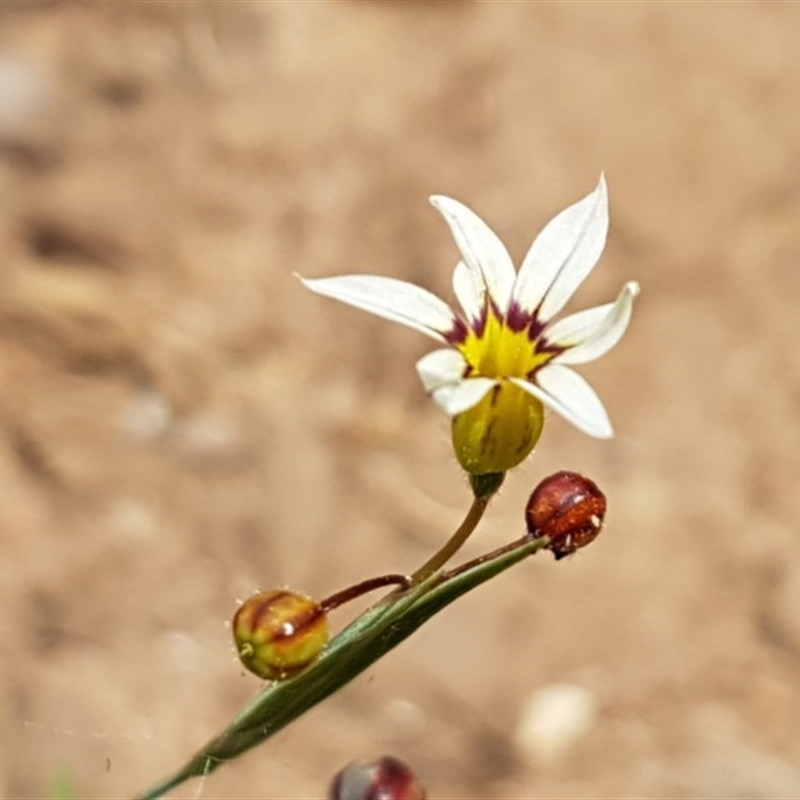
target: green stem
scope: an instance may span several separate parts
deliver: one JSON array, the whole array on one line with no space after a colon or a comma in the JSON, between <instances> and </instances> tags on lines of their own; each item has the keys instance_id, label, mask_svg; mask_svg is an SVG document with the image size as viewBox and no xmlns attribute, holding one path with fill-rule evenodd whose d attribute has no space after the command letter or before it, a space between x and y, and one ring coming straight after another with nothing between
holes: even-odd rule
<instances>
[{"instance_id":1,"label":"green stem","mask_svg":"<svg viewBox=\"0 0 800 800\"><path fill-rule=\"evenodd\" d=\"M196 757L186 764L183 768L159 783L152 786L144 793L138 796L136 800L157 800L171 790L182 784L191 778L196 777L201 777L210 773L215 766L212 759L205 757Z\"/></svg>"},{"instance_id":2,"label":"green stem","mask_svg":"<svg viewBox=\"0 0 800 800\"><path fill-rule=\"evenodd\" d=\"M459 527L442 548L438 551L421 567L412 574L410 581L412 586L418 585L441 568L462 546L478 525L489 503L491 496L486 497L475 497L465 518Z\"/></svg>"}]
</instances>

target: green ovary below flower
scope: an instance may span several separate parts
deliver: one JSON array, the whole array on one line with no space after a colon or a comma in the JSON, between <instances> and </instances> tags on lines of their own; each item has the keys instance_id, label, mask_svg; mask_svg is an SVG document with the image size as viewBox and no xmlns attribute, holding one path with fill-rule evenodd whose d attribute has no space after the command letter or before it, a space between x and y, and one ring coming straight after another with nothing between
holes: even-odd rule
<instances>
[{"instance_id":1,"label":"green ovary below flower","mask_svg":"<svg viewBox=\"0 0 800 800\"><path fill-rule=\"evenodd\" d=\"M604 248L608 226L608 200L603 177L594 192L551 219L533 243L517 273L505 246L483 220L459 202L439 195L430 200L446 219L462 256L453 275L454 290L464 314L457 314L439 298L416 285L385 277L358 275L303 281L309 289L415 329L448 346L431 352L418 361L417 369L425 389L453 419L453 445L460 464L471 476L505 472L522 462L536 445L542 430L546 405L590 435L606 439L614 435L604 407L592 388L569 366L593 361L608 352L620 339L629 325L638 283L625 283L616 301L552 321L595 266Z\"/></svg>"},{"instance_id":2,"label":"green ovary below flower","mask_svg":"<svg viewBox=\"0 0 800 800\"><path fill-rule=\"evenodd\" d=\"M476 405L453 418L452 433L455 452L459 462L466 472L473 474L497 473L507 471L522 462L534 448L542 432L544 420L544 408L540 401L505 379L501 379Z\"/></svg>"}]
</instances>

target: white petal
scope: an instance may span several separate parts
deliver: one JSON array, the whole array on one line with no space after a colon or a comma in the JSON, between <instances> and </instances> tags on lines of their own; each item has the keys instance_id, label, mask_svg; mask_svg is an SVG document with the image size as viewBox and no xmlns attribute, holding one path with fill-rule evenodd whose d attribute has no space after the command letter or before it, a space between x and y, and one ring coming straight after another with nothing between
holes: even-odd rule
<instances>
[{"instance_id":1,"label":"white petal","mask_svg":"<svg viewBox=\"0 0 800 800\"><path fill-rule=\"evenodd\" d=\"M511 257L500 239L484 221L468 208L456 200L442 196L431 196L430 201L443 215L449 226L466 265L475 275L474 281L485 285L489 295L502 315L508 308L516 274Z\"/></svg>"},{"instance_id":2,"label":"white petal","mask_svg":"<svg viewBox=\"0 0 800 800\"><path fill-rule=\"evenodd\" d=\"M595 266L604 248L608 227L608 203L605 179L602 175L594 192L563 211L550 221L536 238L523 262L514 288L513 299L524 311L531 312L538 310L538 319L546 321L560 311L575 291Z\"/></svg>"},{"instance_id":3,"label":"white petal","mask_svg":"<svg viewBox=\"0 0 800 800\"><path fill-rule=\"evenodd\" d=\"M544 335L548 342L568 348L562 353L553 360L563 364L578 364L590 362L602 356L617 344L627 329L632 315L633 302L639 291L639 285L635 282L629 282L624 286L615 303L598 307L566 317L545 330Z\"/></svg>"},{"instance_id":4,"label":"white petal","mask_svg":"<svg viewBox=\"0 0 800 800\"><path fill-rule=\"evenodd\" d=\"M474 328L483 315L486 303L486 288L480 275L478 275L462 261L457 265L453 275L453 287L457 298L464 311L468 322Z\"/></svg>"},{"instance_id":5,"label":"white petal","mask_svg":"<svg viewBox=\"0 0 800 800\"><path fill-rule=\"evenodd\" d=\"M535 376L536 383L517 378L510 378L512 382L539 399L585 433L596 438L613 438L613 430L604 407L598 396L587 382L573 370L567 367L551 363L542 368Z\"/></svg>"},{"instance_id":6,"label":"white petal","mask_svg":"<svg viewBox=\"0 0 800 800\"><path fill-rule=\"evenodd\" d=\"M434 400L449 416L455 416L468 410L477 404L498 383L494 379L482 377L463 379L458 383L446 385L434 390L432 394Z\"/></svg>"},{"instance_id":7,"label":"white petal","mask_svg":"<svg viewBox=\"0 0 800 800\"><path fill-rule=\"evenodd\" d=\"M455 314L446 303L428 291L408 282L386 277L366 275L349 275L315 280L300 278L304 285L314 292L340 301L419 331L441 342L446 342L446 335L452 331L457 321Z\"/></svg>"},{"instance_id":8,"label":"white petal","mask_svg":"<svg viewBox=\"0 0 800 800\"><path fill-rule=\"evenodd\" d=\"M416 368L425 389L429 393L442 386L459 382L463 377L468 365L461 353L454 348L436 350L422 357L416 364Z\"/></svg>"}]
</instances>

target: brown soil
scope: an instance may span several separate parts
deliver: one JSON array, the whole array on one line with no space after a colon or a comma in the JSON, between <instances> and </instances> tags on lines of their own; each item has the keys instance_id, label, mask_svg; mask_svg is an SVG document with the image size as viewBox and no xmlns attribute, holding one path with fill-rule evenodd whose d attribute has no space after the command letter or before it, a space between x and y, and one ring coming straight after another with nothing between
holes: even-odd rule
<instances>
[{"instance_id":1,"label":"brown soil","mask_svg":"<svg viewBox=\"0 0 800 800\"><path fill-rule=\"evenodd\" d=\"M343 763L389 751L416 766L434 798L634 797L800 797L800 533L793 499L800 462L800 365L796 351L800 302L800 4L341 2L312 3L6 3L0 6L0 592L3 626L0 793L9 798L47 797L71 781L76 797L129 797L180 764L260 689L236 662L224 623L251 590L286 585L321 597L359 578L417 567L459 522L470 495L451 453L445 417L423 394L412 365L431 345L422 336L307 293L293 276L375 271L416 281L448 298L456 248L426 196L439 192L463 199L492 223L518 259L544 221L609 177L612 233L601 267L581 291L575 308L608 301L626 279L639 279L643 289L630 334L608 358L584 370L603 397L618 433L612 442L593 441L553 416L535 456L511 476L467 552L474 555L519 535L526 494L546 472L568 467L591 474L610 497L608 529L592 547L570 559L534 558L457 604L351 686L267 744L175 797L317 798ZM515 739L528 696L551 683L578 684L594 696L598 714L589 732L550 760L531 755Z\"/></svg>"}]
</instances>

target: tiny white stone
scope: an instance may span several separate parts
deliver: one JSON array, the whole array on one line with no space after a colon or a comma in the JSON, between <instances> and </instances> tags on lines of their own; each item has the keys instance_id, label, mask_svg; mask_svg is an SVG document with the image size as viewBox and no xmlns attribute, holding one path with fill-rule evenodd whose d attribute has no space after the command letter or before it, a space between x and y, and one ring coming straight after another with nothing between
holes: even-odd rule
<instances>
[{"instance_id":1,"label":"tiny white stone","mask_svg":"<svg viewBox=\"0 0 800 800\"><path fill-rule=\"evenodd\" d=\"M571 684L552 684L539 690L529 697L523 708L522 714L515 735L515 742L522 752L539 762L551 762L565 754L575 743L592 729L597 719L597 704L593 695L583 687Z\"/></svg>"},{"instance_id":2,"label":"tiny white stone","mask_svg":"<svg viewBox=\"0 0 800 800\"><path fill-rule=\"evenodd\" d=\"M120 423L122 428L131 435L143 440L152 440L164 434L168 429L173 420L173 410L166 397L154 390L140 390L133 396L123 411Z\"/></svg>"},{"instance_id":3,"label":"tiny white stone","mask_svg":"<svg viewBox=\"0 0 800 800\"><path fill-rule=\"evenodd\" d=\"M424 710L418 705L409 700L399 697L395 697L386 704L385 709L387 716L393 721L409 729L416 730L424 728L426 724L426 716Z\"/></svg>"},{"instance_id":4,"label":"tiny white stone","mask_svg":"<svg viewBox=\"0 0 800 800\"><path fill-rule=\"evenodd\" d=\"M19 131L27 122L49 106L55 98L55 87L35 64L1 53L0 58L0 97L4 98L0 111L0 128L4 133Z\"/></svg>"},{"instance_id":5,"label":"tiny white stone","mask_svg":"<svg viewBox=\"0 0 800 800\"><path fill-rule=\"evenodd\" d=\"M149 504L132 497L119 497L109 509L105 521L105 532L119 543L124 544L146 544L156 538L161 530L157 513Z\"/></svg>"}]
</instances>

